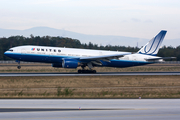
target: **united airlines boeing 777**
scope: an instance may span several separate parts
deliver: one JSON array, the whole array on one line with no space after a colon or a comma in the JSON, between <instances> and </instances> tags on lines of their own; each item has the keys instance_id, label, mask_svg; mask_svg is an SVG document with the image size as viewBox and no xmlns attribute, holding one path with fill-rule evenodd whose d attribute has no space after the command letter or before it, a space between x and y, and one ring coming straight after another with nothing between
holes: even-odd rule
<instances>
[{"instance_id":1,"label":"united airlines boeing 777","mask_svg":"<svg viewBox=\"0 0 180 120\"><path fill-rule=\"evenodd\" d=\"M78 70L78 73L85 73L89 72L96 73L96 71L91 69L94 67L118 67L122 68L125 67L138 66L147 64L151 64L157 62L163 61L163 59L168 59L174 57L164 57L166 58L156 56L159 50L161 44L164 38L167 31L162 30L160 33L153 38L143 47L136 53L132 54L129 52L108 51L102 50L79 49L69 48L56 47L38 46L31 45L21 46L11 48L7 51L4 54L9 57L14 59L20 61L37 62L52 63L52 67L67 68L77 68L79 65L82 69ZM19 61L18 67L19 70L21 67ZM85 70L86 65L87 67L88 65L89 70Z\"/></svg>"}]
</instances>

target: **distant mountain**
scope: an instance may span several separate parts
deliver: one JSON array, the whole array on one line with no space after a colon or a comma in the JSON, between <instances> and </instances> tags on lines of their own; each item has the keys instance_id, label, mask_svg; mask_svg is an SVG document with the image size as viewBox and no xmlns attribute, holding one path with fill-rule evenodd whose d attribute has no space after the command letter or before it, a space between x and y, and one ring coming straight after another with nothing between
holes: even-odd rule
<instances>
[{"instance_id":1,"label":"distant mountain","mask_svg":"<svg viewBox=\"0 0 180 120\"><path fill-rule=\"evenodd\" d=\"M139 38L128 37L122 36L101 35L89 35L73 32L65 30L60 29L56 29L47 27L34 27L34 28L23 30L2 29L0 29L0 37L8 37L12 36L21 35L25 37L30 37L31 33L32 34L35 36L58 36L67 37L80 40L82 44L83 43L87 43L91 42L91 43L95 44L95 43L99 45L115 45L126 46L130 46L134 47L137 46L137 42L139 47L140 47L147 43L151 38L147 39ZM176 47L176 46L180 45L180 39L175 39L169 40L165 39L163 42L163 45Z\"/></svg>"}]
</instances>

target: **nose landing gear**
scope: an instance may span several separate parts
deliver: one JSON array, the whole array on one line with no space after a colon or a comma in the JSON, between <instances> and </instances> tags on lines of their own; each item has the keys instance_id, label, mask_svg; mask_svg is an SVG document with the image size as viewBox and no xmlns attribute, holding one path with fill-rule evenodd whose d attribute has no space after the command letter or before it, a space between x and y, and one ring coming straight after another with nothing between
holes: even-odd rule
<instances>
[{"instance_id":1,"label":"nose landing gear","mask_svg":"<svg viewBox=\"0 0 180 120\"><path fill-rule=\"evenodd\" d=\"M17 61L18 63L18 64L17 68L20 69L21 69L20 62L21 61Z\"/></svg>"},{"instance_id":2,"label":"nose landing gear","mask_svg":"<svg viewBox=\"0 0 180 120\"><path fill-rule=\"evenodd\" d=\"M21 66L17 66L18 69L21 69Z\"/></svg>"}]
</instances>

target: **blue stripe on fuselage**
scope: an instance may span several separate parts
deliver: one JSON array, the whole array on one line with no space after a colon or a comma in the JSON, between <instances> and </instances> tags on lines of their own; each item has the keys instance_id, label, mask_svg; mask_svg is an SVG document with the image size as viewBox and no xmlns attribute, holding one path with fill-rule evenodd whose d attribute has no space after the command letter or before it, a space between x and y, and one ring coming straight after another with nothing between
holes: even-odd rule
<instances>
[{"instance_id":1,"label":"blue stripe on fuselage","mask_svg":"<svg viewBox=\"0 0 180 120\"><path fill-rule=\"evenodd\" d=\"M13 53L5 53L5 55L11 58L22 61L34 62L38 62L53 63L58 63L62 62L62 58L76 58L78 57L68 56L64 56L54 55L38 54L29 54Z\"/></svg>"},{"instance_id":2,"label":"blue stripe on fuselage","mask_svg":"<svg viewBox=\"0 0 180 120\"><path fill-rule=\"evenodd\" d=\"M140 65L151 64L152 62L141 61L137 61L125 60L119 60L113 59L111 60L109 61L111 62L107 62L101 61L103 64L103 66L112 67L123 67L121 68L125 67L140 66Z\"/></svg>"}]
</instances>

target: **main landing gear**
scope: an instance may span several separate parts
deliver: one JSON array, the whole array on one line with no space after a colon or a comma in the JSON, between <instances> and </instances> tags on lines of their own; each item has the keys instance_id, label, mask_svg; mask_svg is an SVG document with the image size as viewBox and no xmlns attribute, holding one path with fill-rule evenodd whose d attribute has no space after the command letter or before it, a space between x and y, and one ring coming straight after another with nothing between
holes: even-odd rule
<instances>
[{"instance_id":1,"label":"main landing gear","mask_svg":"<svg viewBox=\"0 0 180 120\"><path fill-rule=\"evenodd\" d=\"M86 70L82 69L84 70L78 70L78 73L96 73L96 70Z\"/></svg>"},{"instance_id":2,"label":"main landing gear","mask_svg":"<svg viewBox=\"0 0 180 120\"><path fill-rule=\"evenodd\" d=\"M92 70L93 67L92 63L88 63L87 66L89 67L89 70L87 69L88 70L84 69L86 66L86 65L82 65L82 67L81 65L82 69L78 70L78 73L96 73L96 70Z\"/></svg>"}]
</instances>

